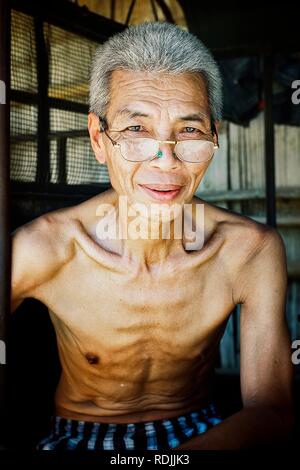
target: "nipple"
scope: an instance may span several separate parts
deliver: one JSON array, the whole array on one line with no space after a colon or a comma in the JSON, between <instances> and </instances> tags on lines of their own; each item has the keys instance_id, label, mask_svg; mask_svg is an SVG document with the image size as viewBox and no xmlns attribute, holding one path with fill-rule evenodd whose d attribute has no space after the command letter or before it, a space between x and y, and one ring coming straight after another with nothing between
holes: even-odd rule
<instances>
[{"instance_id":1,"label":"nipple","mask_svg":"<svg viewBox=\"0 0 300 470\"><path fill-rule=\"evenodd\" d=\"M96 355L92 353L87 353L85 356L87 360L89 363L90 364L98 364L99 360L99 357Z\"/></svg>"}]
</instances>

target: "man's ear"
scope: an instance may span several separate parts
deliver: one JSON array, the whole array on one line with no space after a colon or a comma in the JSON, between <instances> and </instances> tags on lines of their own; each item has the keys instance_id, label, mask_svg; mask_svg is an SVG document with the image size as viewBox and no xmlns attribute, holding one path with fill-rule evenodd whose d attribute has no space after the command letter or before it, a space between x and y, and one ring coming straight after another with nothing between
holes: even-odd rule
<instances>
[{"instance_id":1,"label":"man's ear","mask_svg":"<svg viewBox=\"0 0 300 470\"><path fill-rule=\"evenodd\" d=\"M106 155L105 148L103 140L103 132L100 132L100 126L99 119L97 115L93 113L89 113L88 118L88 129L89 131L91 144L96 158L99 163L104 164L106 163Z\"/></svg>"}]
</instances>

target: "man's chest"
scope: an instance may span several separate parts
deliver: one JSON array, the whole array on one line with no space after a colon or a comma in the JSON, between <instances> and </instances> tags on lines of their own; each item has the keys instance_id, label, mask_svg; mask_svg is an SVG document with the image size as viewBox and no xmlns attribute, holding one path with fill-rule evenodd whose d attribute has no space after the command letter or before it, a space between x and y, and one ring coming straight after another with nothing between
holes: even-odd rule
<instances>
[{"instance_id":1,"label":"man's chest","mask_svg":"<svg viewBox=\"0 0 300 470\"><path fill-rule=\"evenodd\" d=\"M125 344L153 344L157 341L166 344L171 342L183 348L197 342L220 327L232 309L231 287L226 275L221 271L219 266L213 264L192 268L181 265L180 271L172 265L147 271L124 269L114 271L102 268L87 257L80 257L64 267L56 277L38 291L38 298L53 312L60 322L60 326L64 327L82 341L106 343L111 348L113 344L116 349Z\"/></svg>"}]
</instances>

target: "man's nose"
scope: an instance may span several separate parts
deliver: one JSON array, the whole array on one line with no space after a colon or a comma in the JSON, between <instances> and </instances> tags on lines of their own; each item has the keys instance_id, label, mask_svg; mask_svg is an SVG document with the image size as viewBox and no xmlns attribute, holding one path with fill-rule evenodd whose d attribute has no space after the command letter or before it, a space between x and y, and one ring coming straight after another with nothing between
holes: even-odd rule
<instances>
[{"instance_id":1,"label":"man's nose","mask_svg":"<svg viewBox=\"0 0 300 470\"><path fill-rule=\"evenodd\" d=\"M158 150L156 158L155 158L149 162L152 166L158 167L164 169L175 168L179 166L180 162L180 160L176 157L175 152L175 144L160 143L159 150Z\"/></svg>"}]
</instances>

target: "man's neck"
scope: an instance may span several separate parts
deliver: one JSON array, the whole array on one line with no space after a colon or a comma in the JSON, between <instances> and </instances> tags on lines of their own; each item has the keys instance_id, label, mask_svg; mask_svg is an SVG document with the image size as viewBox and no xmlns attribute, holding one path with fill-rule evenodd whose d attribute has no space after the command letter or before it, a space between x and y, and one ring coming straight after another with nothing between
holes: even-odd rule
<instances>
[{"instance_id":1,"label":"man's neck","mask_svg":"<svg viewBox=\"0 0 300 470\"><path fill-rule=\"evenodd\" d=\"M127 237L125 236L119 240L121 254L135 261L139 264L144 267L163 264L169 257L177 253L184 251L184 243L181 216L175 224L174 220L159 222L150 218L146 219L139 217L140 224L131 226L132 220L129 216L126 221L121 215L119 221L121 232L124 236L127 228Z\"/></svg>"},{"instance_id":2,"label":"man's neck","mask_svg":"<svg viewBox=\"0 0 300 470\"><path fill-rule=\"evenodd\" d=\"M201 249L201 239L204 232L204 219L196 213L195 208L200 209L200 205L190 204L189 209L193 207L193 211L186 211L186 204L184 207L178 204L172 206L172 210L166 205L157 205L160 214L152 210L154 205L149 206L141 204L135 205L130 205L126 197L119 197L115 194L109 205L110 209L108 213L103 204L104 212L102 212L101 203L97 209L97 215L101 217L98 227L106 227L101 234L101 229L97 231L97 237L115 252L139 264L143 267L162 264L170 257L183 254L187 251L195 249ZM195 227L197 227L197 238L200 244L198 248L191 242L195 236ZM107 226L111 228L107 234Z\"/></svg>"}]
</instances>

